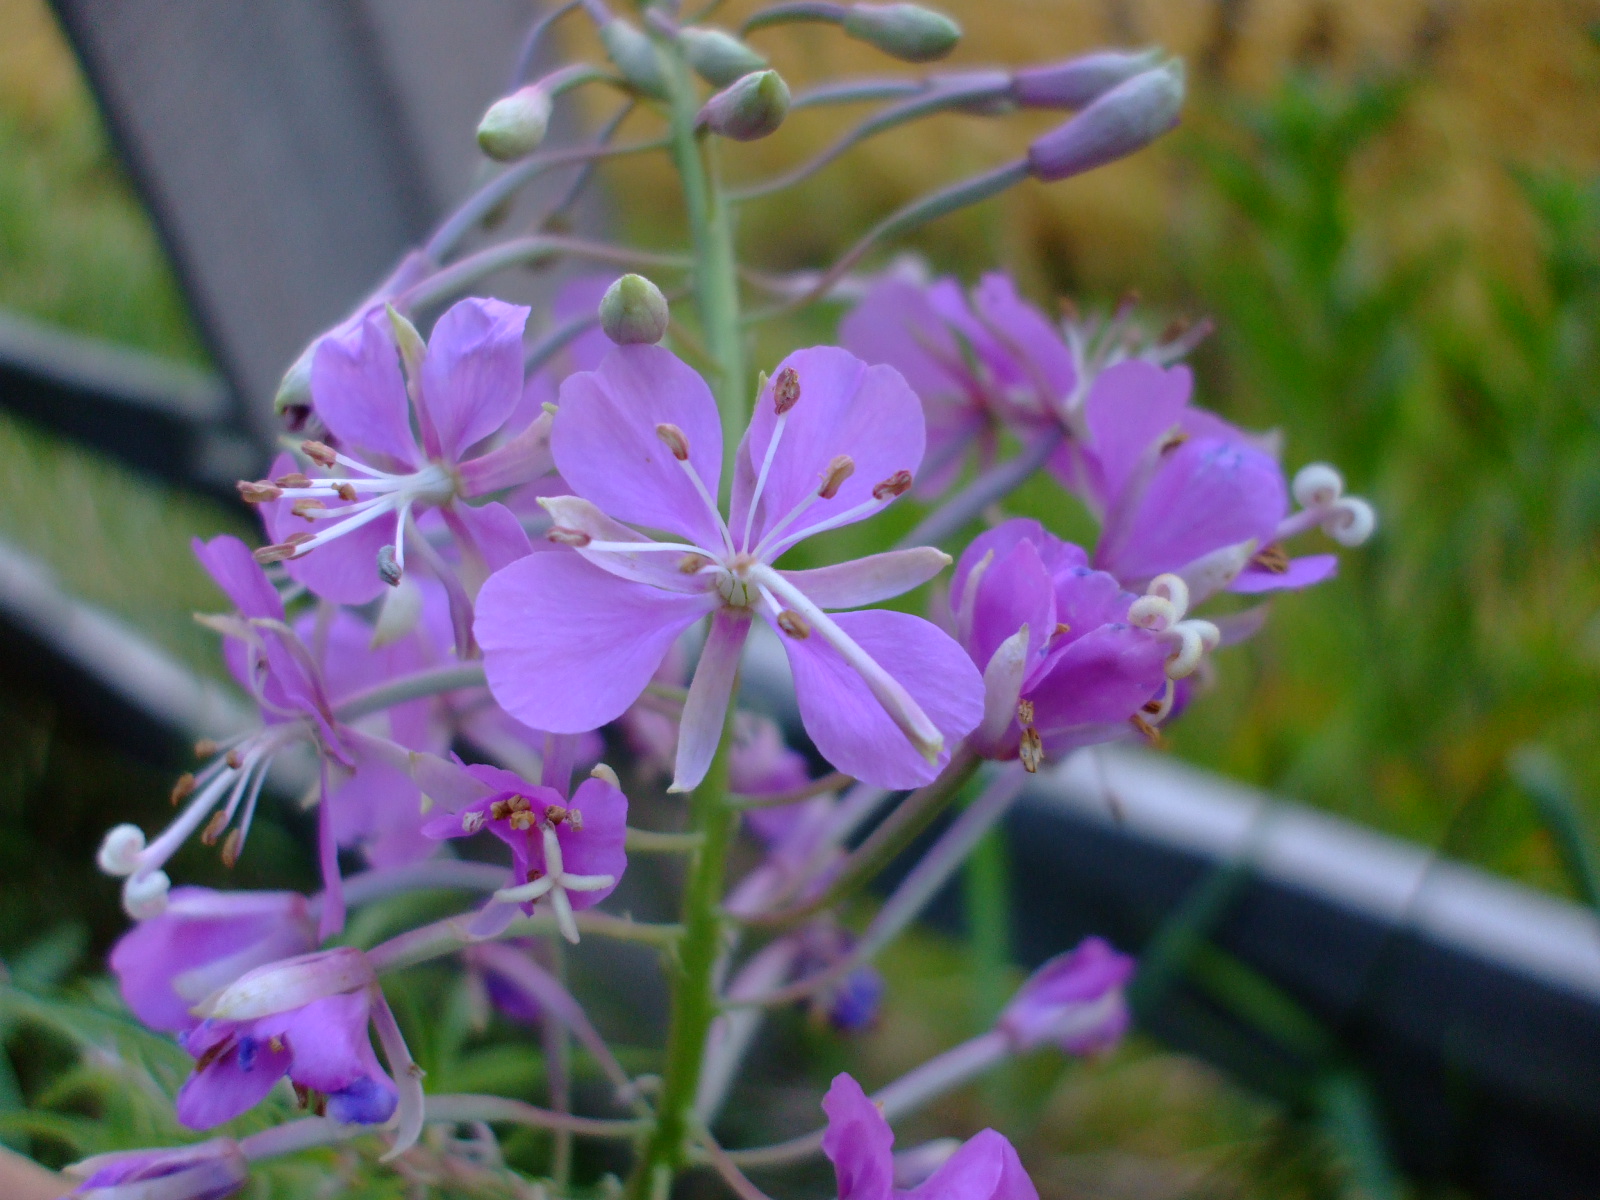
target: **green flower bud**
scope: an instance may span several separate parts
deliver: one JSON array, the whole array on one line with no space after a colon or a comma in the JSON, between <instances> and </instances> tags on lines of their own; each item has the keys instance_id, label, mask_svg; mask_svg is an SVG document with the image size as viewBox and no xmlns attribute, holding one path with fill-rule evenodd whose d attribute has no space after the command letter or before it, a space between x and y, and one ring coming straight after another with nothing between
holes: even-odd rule
<instances>
[{"instance_id":1,"label":"green flower bud","mask_svg":"<svg viewBox=\"0 0 1600 1200\"><path fill-rule=\"evenodd\" d=\"M698 122L720 136L739 141L752 141L769 135L779 127L787 114L790 104L790 94L787 84L776 71L770 69L747 74L709 98L699 114Z\"/></svg>"},{"instance_id":2,"label":"green flower bud","mask_svg":"<svg viewBox=\"0 0 1600 1200\"><path fill-rule=\"evenodd\" d=\"M641 94L659 100L665 100L668 95L666 80L656 47L651 38L623 18L614 18L600 28L600 37L608 56L628 84Z\"/></svg>"},{"instance_id":3,"label":"green flower bud","mask_svg":"<svg viewBox=\"0 0 1600 1200\"><path fill-rule=\"evenodd\" d=\"M940 13L909 3L855 4L848 9L841 25L845 33L901 60L916 63L938 60L949 54L960 40L962 29L954 20Z\"/></svg>"},{"instance_id":4,"label":"green flower bud","mask_svg":"<svg viewBox=\"0 0 1600 1200\"><path fill-rule=\"evenodd\" d=\"M712 85L719 88L727 86L743 76L766 68L769 63L766 59L730 33L719 29L689 27L678 34L690 66Z\"/></svg>"},{"instance_id":5,"label":"green flower bud","mask_svg":"<svg viewBox=\"0 0 1600 1200\"><path fill-rule=\"evenodd\" d=\"M662 293L653 282L637 274L627 274L615 281L606 291L599 306L601 326L608 338L618 345L658 344L666 334L669 320L668 305Z\"/></svg>"},{"instance_id":6,"label":"green flower bud","mask_svg":"<svg viewBox=\"0 0 1600 1200\"><path fill-rule=\"evenodd\" d=\"M551 100L547 92L539 85L529 85L495 102L485 113L477 129L477 141L484 153L498 161L513 161L529 154L540 145L546 134L551 114Z\"/></svg>"}]
</instances>

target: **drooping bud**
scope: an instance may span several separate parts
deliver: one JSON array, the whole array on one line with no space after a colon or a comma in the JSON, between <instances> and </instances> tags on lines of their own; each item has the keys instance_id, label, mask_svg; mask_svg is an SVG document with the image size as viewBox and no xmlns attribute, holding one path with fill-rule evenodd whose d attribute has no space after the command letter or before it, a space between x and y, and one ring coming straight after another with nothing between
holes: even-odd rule
<instances>
[{"instance_id":1,"label":"drooping bud","mask_svg":"<svg viewBox=\"0 0 1600 1200\"><path fill-rule=\"evenodd\" d=\"M769 64L765 58L733 35L721 29L691 27L680 30L679 39L690 66L714 87L725 87L744 75L765 69Z\"/></svg>"},{"instance_id":2,"label":"drooping bud","mask_svg":"<svg viewBox=\"0 0 1600 1200\"><path fill-rule=\"evenodd\" d=\"M70 1195L86 1200L132 1200L156 1196L166 1200L221 1200L236 1193L249 1182L249 1164L233 1139L222 1138L172 1149L143 1150L99 1155L65 1168L67 1176L81 1181Z\"/></svg>"},{"instance_id":3,"label":"drooping bud","mask_svg":"<svg viewBox=\"0 0 1600 1200\"><path fill-rule=\"evenodd\" d=\"M602 328L608 338L618 345L658 344L665 335L669 324L669 310L664 296L653 282L637 274L627 274L614 281L604 294L599 307L599 315Z\"/></svg>"},{"instance_id":4,"label":"drooping bud","mask_svg":"<svg viewBox=\"0 0 1600 1200\"><path fill-rule=\"evenodd\" d=\"M668 91L665 76L656 46L648 36L623 18L613 18L600 28L600 37L607 54L628 85L644 95L656 99L668 99Z\"/></svg>"},{"instance_id":5,"label":"drooping bud","mask_svg":"<svg viewBox=\"0 0 1600 1200\"><path fill-rule=\"evenodd\" d=\"M722 137L741 142L757 140L773 133L786 117L790 104L790 92L786 83L776 71L769 69L746 74L709 98L699 114L697 124Z\"/></svg>"},{"instance_id":6,"label":"drooping bud","mask_svg":"<svg viewBox=\"0 0 1600 1200\"><path fill-rule=\"evenodd\" d=\"M921 63L943 58L953 50L963 34L960 25L944 14L910 3L856 4L849 8L842 23L844 33L902 61Z\"/></svg>"},{"instance_id":7,"label":"drooping bud","mask_svg":"<svg viewBox=\"0 0 1600 1200\"><path fill-rule=\"evenodd\" d=\"M775 410L779 416L791 410L800 399L801 391L797 372L791 367L786 367L773 380L773 394Z\"/></svg>"},{"instance_id":8,"label":"drooping bud","mask_svg":"<svg viewBox=\"0 0 1600 1200\"><path fill-rule=\"evenodd\" d=\"M1085 55L1062 62L1021 69L1014 73L1010 93L1012 99L1020 106L1075 110L1084 108L1103 94L1125 81L1155 67L1160 57L1160 50L1151 49L1137 52L1109 50Z\"/></svg>"},{"instance_id":9,"label":"drooping bud","mask_svg":"<svg viewBox=\"0 0 1600 1200\"><path fill-rule=\"evenodd\" d=\"M517 160L533 152L544 141L551 115L552 103L548 92L536 83L522 88L492 104L482 117L476 132L477 141L484 153L495 160L505 162Z\"/></svg>"},{"instance_id":10,"label":"drooping bud","mask_svg":"<svg viewBox=\"0 0 1600 1200\"><path fill-rule=\"evenodd\" d=\"M391 587L397 587L403 578L403 569L398 562L396 546L392 545L385 545L378 551L376 561L378 575L381 581Z\"/></svg>"},{"instance_id":11,"label":"drooping bud","mask_svg":"<svg viewBox=\"0 0 1600 1200\"><path fill-rule=\"evenodd\" d=\"M1105 93L1065 124L1035 141L1028 150L1029 171L1041 181L1056 181L1107 164L1139 150L1176 126L1185 92L1182 62L1175 60L1127 80Z\"/></svg>"},{"instance_id":12,"label":"drooping bud","mask_svg":"<svg viewBox=\"0 0 1600 1200\"><path fill-rule=\"evenodd\" d=\"M902 469L874 486L872 494L874 499L883 500L897 497L910 490L913 483L913 477L909 470Z\"/></svg>"},{"instance_id":13,"label":"drooping bud","mask_svg":"<svg viewBox=\"0 0 1600 1200\"><path fill-rule=\"evenodd\" d=\"M681 462L689 461L690 449L686 434L676 424L662 423L656 426L656 432L659 439L671 452L676 459Z\"/></svg>"},{"instance_id":14,"label":"drooping bud","mask_svg":"<svg viewBox=\"0 0 1600 1200\"><path fill-rule=\"evenodd\" d=\"M854 473L855 465L853 458L848 455L842 454L836 456L831 460L823 477L818 493L820 499L829 500L834 498L845 481Z\"/></svg>"}]
</instances>

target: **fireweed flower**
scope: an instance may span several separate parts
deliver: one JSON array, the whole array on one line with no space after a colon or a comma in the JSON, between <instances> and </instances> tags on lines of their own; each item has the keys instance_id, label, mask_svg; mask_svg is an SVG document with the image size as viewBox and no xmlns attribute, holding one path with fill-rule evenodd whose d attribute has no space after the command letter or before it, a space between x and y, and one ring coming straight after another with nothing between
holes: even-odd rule
<instances>
[{"instance_id":1,"label":"fireweed flower","mask_svg":"<svg viewBox=\"0 0 1600 1200\"><path fill-rule=\"evenodd\" d=\"M1163 576L1145 598L1126 592L1113 576L1089 567L1086 552L1049 534L1037 522L1015 518L979 536L962 555L952 579L951 607L958 638L985 673L985 716L968 742L987 758L1020 759L1030 771L1079 747L1125 737L1134 729L1147 731L1168 714L1172 701L1172 680L1189 675L1220 636L1208 621L1186 620L1182 581Z\"/></svg>"},{"instance_id":2,"label":"fireweed flower","mask_svg":"<svg viewBox=\"0 0 1600 1200\"><path fill-rule=\"evenodd\" d=\"M869 1030L876 1022L885 988L883 977L874 966L863 964L829 986L819 990L806 1001L813 1020L826 1024L840 1034L854 1034ZM791 976L800 980L824 972L851 953L856 941L854 935L839 926L831 918L811 922L798 933L799 950Z\"/></svg>"},{"instance_id":3,"label":"fireweed flower","mask_svg":"<svg viewBox=\"0 0 1600 1200\"><path fill-rule=\"evenodd\" d=\"M514 885L494 894L502 905L520 904L530 914L538 899L547 899L561 932L571 943L580 940L573 913L599 903L614 890L627 866L625 849L627 801L609 770L601 767L568 795L552 760L548 760L543 783L534 786L511 771L480 765L462 767L460 787L480 794L456 811L435 816L424 827L425 835L437 839L464 837L486 830L512 848Z\"/></svg>"},{"instance_id":4,"label":"fireweed flower","mask_svg":"<svg viewBox=\"0 0 1600 1200\"><path fill-rule=\"evenodd\" d=\"M121 937L112 950L109 961L126 1004L143 1023L156 1029L178 1033L199 1023L191 1008L256 967L311 951L316 946L316 929L305 896L291 892L220 892L194 886L173 889L164 912L141 922Z\"/></svg>"},{"instance_id":5,"label":"fireweed flower","mask_svg":"<svg viewBox=\"0 0 1600 1200\"><path fill-rule=\"evenodd\" d=\"M565 733L592 729L618 718L642 692L679 635L702 617L713 618L681 719L673 791L691 790L703 778L718 742L750 622L758 614L779 632L793 672L801 717L819 752L843 771L887 788L929 782L948 758L947 743L967 733L981 715L980 680L958 647L932 624L905 614L882 611L828 613L890 598L931 579L949 559L934 548L894 551L818 570L778 571L773 562L804 538L872 516L909 488L923 451L923 422L917 399L891 367L870 368L842 350L823 346L789 355L761 395L737 457L730 517L724 519L714 499L721 477L721 429L715 402L701 377L663 348L633 344L613 349L597 371L576 374L564 382L551 440L557 468L576 494L543 501L555 522L548 536L572 551L529 555L492 576L479 596L476 630L491 690L506 711L528 724ZM654 541L623 522L663 531L679 540Z\"/></svg>"},{"instance_id":6,"label":"fireweed flower","mask_svg":"<svg viewBox=\"0 0 1600 1200\"><path fill-rule=\"evenodd\" d=\"M1073 950L1050 959L1034 973L1004 1010L997 1024L1014 1053L1022 1053L1048 1043L1074 1055L1099 1053L1113 1048L1129 1028L1130 1019L1124 991L1136 968L1136 962L1097 937L1089 937Z\"/></svg>"},{"instance_id":7,"label":"fireweed flower","mask_svg":"<svg viewBox=\"0 0 1600 1200\"><path fill-rule=\"evenodd\" d=\"M919 1185L906 1191L895 1187L894 1134L883 1115L849 1074L837 1075L822 1103L828 1119L822 1149L835 1167L839 1200L988 1200L1037 1200L1037 1192L1008 1138L988 1128L965 1142Z\"/></svg>"},{"instance_id":8,"label":"fireweed flower","mask_svg":"<svg viewBox=\"0 0 1600 1200\"><path fill-rule=\"evenodd\" d=\"M233 1139L221 1138L176 1148L113 1153L93 1157L66 1168L66 1174L83 1179L70 1195L97 1200L221 1200L238 1192L249 1180L248 1162Z\"/></svg>"},{"instance_id":9,"label":"fireweed flower","mask_svg":"<svg viewBox=\"0 0 1600 1200\"><path fill-rule=\"evenodd\" d=\"M1343 495L1343 481L1333 468L1317 463L1298 473L1293 491L1304 511L1289 515L1289 493L1273 439L1254 436L1189 403L1193 380L1187 369L1134 360L1115 365L1099 376L1083 407L1084 434L1077 446L1077 490L1105 524L1093 563L1131 587L1143 587L1158 574L1171 573L1183 578L1196 604L1223 588L1250 593L1307 587L1334 575L1338 558L1324 554L1290 560L1282 547L1285 540L1318 525L1343 545L1357 546L1373 532L1374 514L1365 501Z\"/></svg>"},{"instance_id":10,"label":"fireweed flower","mask_svg":"<svg viewBox=\"0 0 1600 1200\"><path fill-rule=\"evenodd\" d=\"M303 1103L315 1113L348 1123L382 1124L404 1103L395 1154L414 1141L422 1116L420 1079L364 954L348 946L288 959L252 970L195 1008L202 1021L179 1035L180 1044L197 1060L194 1071L178 1092L175 1109L180 1123L199 1130L226 1122L258 1104L286 1074ZM369 1023L376 1029L391 1067L403 1080L399 1088L378 1063L369 1037Z\"/></svg>"},{"instance_id":11,"label":"fireweed flower","mask_svg":"<svg viewBox=\"0 0 1600 1200\"><path fill-rule=\"evenodd\" d=\"M335 443L305 442L301 448L320 474L307 476L281 457L272 479L239 485L245 500L259 504L274 544L257 551L259 562L285 561L289 574L321 597L343 604L365 604L401 578L405 567L405 537L410 517L428 508L437 509L476 579L529 551L526 535L510 510L495 501L474 507L464 501L528 482L549 469L546 429L538 420L485 453L482 445L503 431L523 397L522 336L529 309L490 299L465 299L439 318L426 347L404 321L375 311L356 324L323 338L315 351L311 373L312 405Z\"/></svg>"}]
</instances>

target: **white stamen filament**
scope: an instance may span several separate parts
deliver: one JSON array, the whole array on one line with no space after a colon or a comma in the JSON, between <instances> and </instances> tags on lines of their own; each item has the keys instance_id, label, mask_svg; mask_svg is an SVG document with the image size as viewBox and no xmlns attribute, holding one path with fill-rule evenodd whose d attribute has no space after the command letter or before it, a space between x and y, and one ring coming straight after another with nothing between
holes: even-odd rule
<instances>
[{"instance_id":1,"label":"white stamen filament","mask_svg":"<svg viewBox=\"0 0 1600 1200\"><path fill-rule=\"evenodd\" d=\"M763 493L776 452L787 424L787 410L777 416L761 467L748 506L742 544L745 549L749 549L755 514Z\"/></svg>"},{"instance_id":2,"label":"white stamen filament","mask_svg":"<svg viewBox=\"0 0 1600 1200\"><path fill-rule=\"evenodd\" d=\"M733 540L715 500L710 494L704 482L701 478L691 459L676 459L687 475L710 514L724 544L725 551L731 556L734 552Z\"/></svg>"},{"instance_id":3,"label":"white stamen filament","mask_svg":"<svg viewBox=\"0 0 1600 1200\"><path fill-rule=\"evenodd\" d=\"M856 521L885 507L890 500L871 499L799 531L782 537L778 536L818 498L818 493L812 492L787 516L769 531L752 554L768 562L774 561L799 541Z\"/></svg>"},{"instance_id":4,"label":"white stamen filament","mask_svg":"<svg viewBox=\"0 0 1600 1200\"><path fill-rule=\"evenodd\" d=\"M943 735L900 683L891 676L814 602L773 568L763 563L749 569L752 581L786 600L786 606L800 613L861 677L885 711L917 750L931 762L936 761L944 746Z\"/></svg>"}]
</instances>

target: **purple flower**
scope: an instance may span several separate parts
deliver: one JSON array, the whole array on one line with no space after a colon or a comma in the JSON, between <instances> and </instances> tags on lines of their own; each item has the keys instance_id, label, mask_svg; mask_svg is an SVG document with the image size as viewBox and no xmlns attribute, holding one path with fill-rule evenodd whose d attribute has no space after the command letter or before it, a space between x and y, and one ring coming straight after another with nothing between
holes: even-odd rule
<instances>
[{"instance_id":1,"label":"purple flower","mask_svg":"<svg viewBox=\"0 0 1600 1200\"><path fill-rule=\"evenodd\" d=\"M814 1018L826 1023L838 1033L853 1034L869 1030L876 1022L885 988L883 977L875 967L865 964L852 970L831 985L819 990L809 998L808 1006ZM792 975L801 979L823 973L854 951L856 938L829 919L810 923L798 934L799 949Z\"/></svg>"},{"instance_id":2,"label":"purple flower","mask_svg":"<svg viewBox=\"0 0 1600 1200\"><path fill-rule=\"evenodd\" d=\"M518 410L523 396L522 337L529 309L490 299L464 299L438 320L425 348L409 326L378 311L321 339L312 361L311 390L316 414L331 433L334 445L307 441L302 449L323 473L304 477L286 457L274 465L274 480L240 484L245 499L258 503L275 544L256 552L261 562L285 561L290 575L324 598L349 605L369 602L403 575L407 523L425 509L436 509L477 580L529 551L527 538L515 516L500 503L472 506L464 501L525 483L549 470L547 423L536 420L486 450Z\"/></svg>"},{"instance_id":3,"label":"purple flower","mask_svg":"<svg viewBox=\"0 0 1600 1200\"><path fill-rule=\"evenodd\" d=\"M135 1015L150 1027L178 1033L199 1023L190 1008L257 966L311 951L316 944L315 927L305 897L293 892L219 892L204 888L185 887L172 890L164 912L136 925L113 946L109 961L124 999Z\"/></svg>"},{"instance_id":4,"label":"purple flower","mask_svg":"<svg viewBox=\"0 0 1600 1200\"><path fill-rule=\"evenodd\" d=\"M455 811L434 817L424 827L425 835L437 839L465 837L487 830L511 847L515 885L495 894L501 904L520 904L531 914L535 900L547 897L562 933L573 943L579 940L572 913L596 905L614 890L627 866L625 849L627 801L608 769L600 768L567 796L564 787L531 784L511 771L476 764L462 768L464 786L476 790L480 796ZM545 779L552 779L547 764Z\"/></svg>"},{"instance_id":5,"label":"purple flower","mask_svg":"<svg viewBox=\"0 0 1600 1200\"><path fill-rule=\"evenodd\" d=\"M222 1138L177 1148L113 1153L92 1157L67 1168L67 1175L84 1177L71 1194L99 1200L221 1200L236 1193L249 1181L248 1162L233 1139Z\"/></svg>"},{"instance_id":6,"label":"purple flower","mask_svg":"<svg viewBox=\"0 0 1600 1200\"><path fill-rule=\"evenodd\" d=\"M895 1200L898 1196L919 1200L1037 1200L1038 1194L1008 1139L988 1128L967 1141L916 1187L904 1191L895 1187L894 1134L884 1117L851 1076L842 1073L836 1076L822 1104L828 1119L822 1148L835 1167L839 1200Z\"/></svg>"},{"instance_id":7,"label":"purple flower","mask_svg":"<svg viewBox=\"0 0 1600 1200\"><path fill-rule=\"evenodd\" d=\"M1181 608L1164 596L1138 597L1124 590L1112 575L1089 568L1084 550L1050 535L1035 521L1014 519L979 536L962 555L952 579L951 606L958 637L985 675L985 717L969 742L987 757L1004 760L1018 757L1033 771L1044 757L1057 758L1078 747L1125 737L1135 728L1146 730L1163 716L1171 701L1170 680L1192 672L1205 648L1216 643L1216 629L1207 622L1183 621Z\"/></svg>"},{"instance_id":8,"label":"purple flower","mask_svg":"<svg viewBox=\"0 0 1600 1200\"><path fill-rule=\"evenodd\" d=\"M1014 1052L1025 1052L1049 1042L1067 1053L1079 1055L1099 1053L1116 1046L1131 1024L1124 989L1136 969L1135 959L1117 952L1104 940L1090 936L1075 949L1047 961L1026 982L1001 1015L997 1027L1005 1034Z\"/></svg>"},{"instance_id":9,"label":"purple flower","mask_svg":"<svg viewBox=\"0 0 1600 1200\"><path fill-rule=\"evenodd\" d=\"M399 1102L399 1091L377 1061L368 1033L369 1023L379 1016L374 1003L382 1004L371 969L358 949L340 948L273 963L245 974L198 1007L207 1017L179 1035L180 1044L196 1059L195 1071L177 1093L176 1110L179 1122L190 1128L207 1129L230 1120L258 1104L286 1074L313 1111L346 1123L381 1124L394 1114Z\"/></svg>"},{"instance_id":10,"label":"purple flower","mask_svg":"<svg viewBox=\"0 0 1600 1200\"><path fill-rule=\"evenodd\" d=\"M491 689L506 711L528 724L561 732L587 731L618 718L644 689L680 634L705 616L713 620L682 714L673 791L690 790L703 778L719 738L745 639L756 614L779 631L793 671L800 714L818 751L842 770L883 787L911 787L931 780L948 758L948 744L975 726L981 710L980 680L957 645L916 616L884 611L829 613L893 597L930 579L949 560L933 548L890 552L814 571L777 570L773 562L803 539L874 515L909 487L923 452L923 424L917 400L896 372L828 347L799 351L786 359L761 395L736 460L731 516L725 521L714 500L721 478L722 438L716 404L702 379L664 348L632 344L612 350L599 369L566 379L551 438L556 465L576 495L543 501L555 524L548 536L572 551L531 554L492 576L479 597L476 629ZM623 522L663 531L674 540L654 541Z\"/></svg>"}]
</instances>

